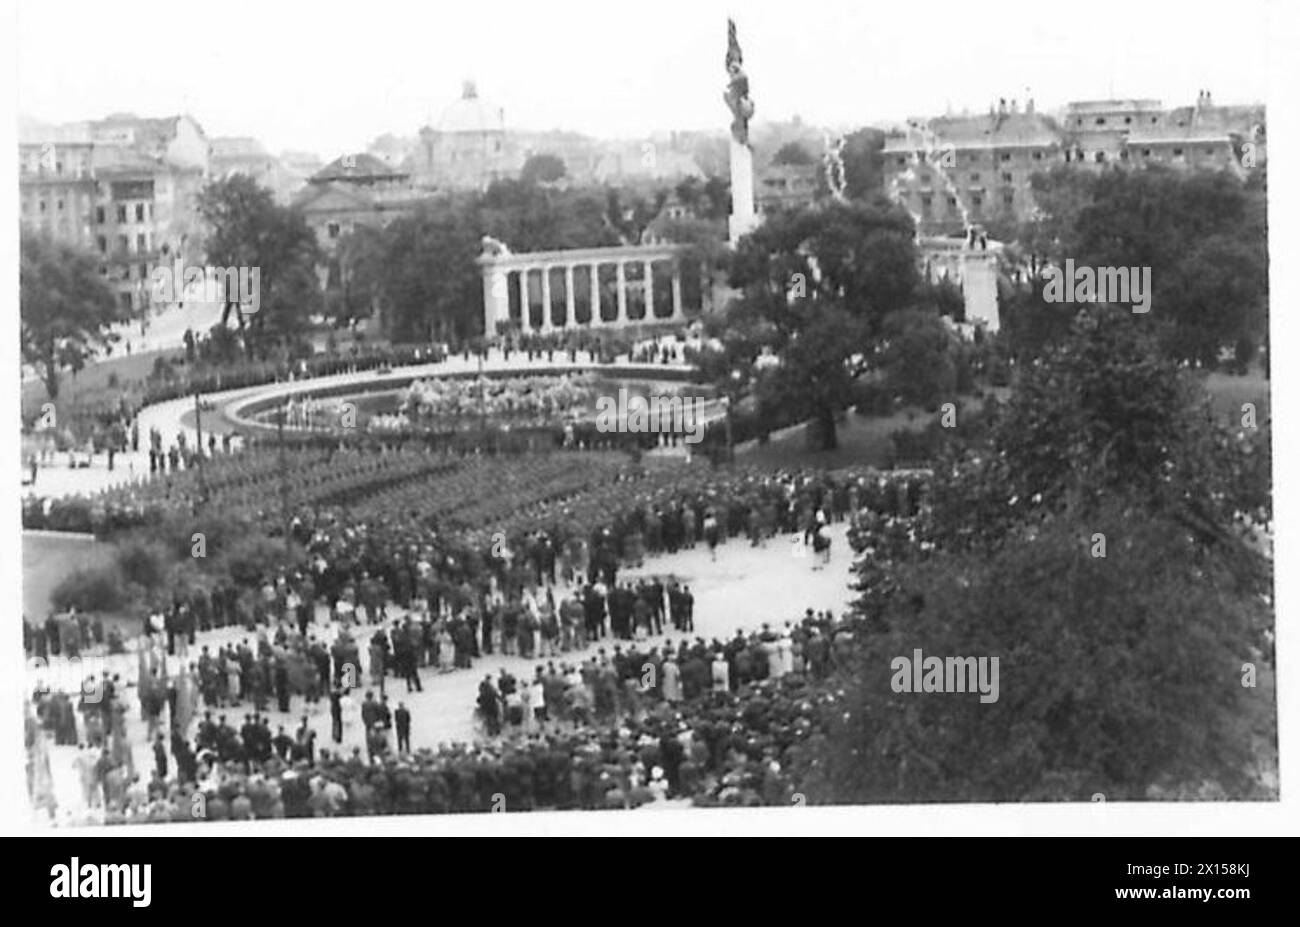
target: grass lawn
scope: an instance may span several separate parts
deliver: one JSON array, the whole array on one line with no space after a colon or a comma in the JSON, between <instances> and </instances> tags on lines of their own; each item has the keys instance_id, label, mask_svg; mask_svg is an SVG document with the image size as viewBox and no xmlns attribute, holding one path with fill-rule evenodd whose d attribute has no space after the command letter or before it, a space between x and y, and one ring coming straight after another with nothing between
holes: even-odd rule
<instances>
[{"instance_id":1,"label":"grass lawn","mask_svg":"<svg viewBox=\"0 0 1300 927\"><path fill-rule=\"evenodd\" d=\"M109 381L111 376L116 375L117 381L123 387L133 381L144 381L154 367L155 359L160 356L176 356L178 352L173 349L154 351L114 357L93 363L74 376L69 372L64 372L60 378L59 387L59 402L76 403L79 398L98 399L100 395L110 390ZM39 379L22 384L22 407L25 416L34 415L49 398L44 385Z\"/></svg>"},{"instance_id":2,"label":"grass lawn","mask_svg":"<svg viewBox=\"0 0 1300 927\"><path fill-rule=\"evenodd\" d=\"M891 434L900 428L924 429L942 413L928 413L916 407L909 407L889 416L861 416L851 411L846 414L837 429L839 447L832 451L810 451L805 444L805 425L796 425L773 434L767 445L749 442L737 448L737 462L765 467L794 467L811 466L831 468L864 465L887 468L891 465L893 454ZM982 405L982 401L969 396L960 397L960 405L963 411L977 411ZM1000 395L1007 391L998 389Z\"/></svg>"}]
</instances>

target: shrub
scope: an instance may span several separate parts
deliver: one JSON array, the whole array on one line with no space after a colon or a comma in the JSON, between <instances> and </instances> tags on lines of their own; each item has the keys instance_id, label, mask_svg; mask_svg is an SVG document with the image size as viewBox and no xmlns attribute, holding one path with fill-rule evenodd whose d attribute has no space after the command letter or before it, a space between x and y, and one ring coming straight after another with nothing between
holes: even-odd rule
<instances>
[{"instance_id":1,"label":"shrub","mask_svg":"<svg viewBox=\"0 0 1300 927\"><path fill-rule=\"evenodd\" d=\"M118 548L115 559L122 578L127 582L135 584L148 591L152 591L161 585L166 577L168 557L165 548L157 542L139 538L125 540Z\"/></svg>"},{"instance_id":2,"label":"shrub","mask_svg":"<svg viewBox=\"0 0 1300 927\"><path fill-rule=\"evenodd\" d=\"M51 601L56 610L64 611L73 606L82 612L103 611L116 611L125 607L130 600L125 581L118 567L114 565L80 569L69 575L56 586L51 595Z\"/></svg>"}]
</instances>

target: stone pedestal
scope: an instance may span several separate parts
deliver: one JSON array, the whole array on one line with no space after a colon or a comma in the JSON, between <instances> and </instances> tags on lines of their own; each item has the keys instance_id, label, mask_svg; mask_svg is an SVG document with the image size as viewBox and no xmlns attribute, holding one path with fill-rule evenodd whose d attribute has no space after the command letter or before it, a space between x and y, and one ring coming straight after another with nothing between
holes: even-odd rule
<instances>
[{"instance_id":1,"label":"stone pedestal","mask_svg":"<svg viewBox=\"0 0 1300 927\"><path fill-rule=\"evenodd\" d=\"M748 145L737 142L733 137L730 141L730 171L732 210L728 223L729 241L733 248L742 236L753 230L757 224L754 201L753 155Z\"/></svg>"}]
</instances>

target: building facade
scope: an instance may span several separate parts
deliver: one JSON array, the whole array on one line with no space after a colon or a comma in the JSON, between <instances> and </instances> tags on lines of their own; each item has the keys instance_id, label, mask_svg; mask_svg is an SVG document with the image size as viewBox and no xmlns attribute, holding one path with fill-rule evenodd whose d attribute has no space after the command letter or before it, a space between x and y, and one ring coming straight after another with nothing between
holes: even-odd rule
<instances>
[{"instance_id":1,"label":"building facade","mask_svg":"<svg viewBox=\"0 0 1300 927\"><path fill-rule=\"evenodd\" d=\"M409 215L422 204L431 201L431 194L411 186L409 174L368 153L341 156L310 177L306 186L295 198L293 204L314 232L321 248L328 256L336 255L340 240L359 227L381 228L398 216Z\"/></svg>"},{"instance_id":2,"label":"building facade","mask_svg":"<svg viewBox=\"0 0 1300 927\"><path fill-rule=\"evenodd\" d=\"M123 308L138 313L152 305L152 271L190 253L201 255L202 231L196 206L197 196L210 177L211 146L198 123L190 117L142 118L129 114L116 114L102 120L52 127L37 127L21 132L19 149L21 222L27 227L96 255L101 275L108 280Z\"/></svg>"},{"instance_id":3,"label":"building facade","mask_svg":"<svg viewBox=\"0 0 1300 927\"><path fill-rule=\"evenodd\" d=\"M953 235L995 221L1023 222L1035 214L1031 177L1063 163L1092 170L1161 164L1181 168L1246 171L1267 161L1263 106L1216 106L1207 90L1200 92L1195 106L1166 109L1159 100L1143 99L1081 101L1069 103L1057 118L1036 113L1031 100L1022 111L1015 102L1002 101L984 116L953 116L912 120L904 129L888 134L883 151L883 182L886 195L908 208L923 235Z\"/></svg>"}]
</instances>

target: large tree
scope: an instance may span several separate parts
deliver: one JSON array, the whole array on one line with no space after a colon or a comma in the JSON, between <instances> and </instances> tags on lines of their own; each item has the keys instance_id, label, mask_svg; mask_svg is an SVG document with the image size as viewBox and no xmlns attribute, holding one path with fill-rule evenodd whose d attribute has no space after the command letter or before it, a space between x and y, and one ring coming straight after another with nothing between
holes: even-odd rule
<instances>
[{"instance_id":1,"label":"large tree","mask_svg":"<svg viewBox=\"0 0 1300 927\"><path fill-rule=\"evenodd\" d=\"M1208 367L1217 365L1221 351L1232 349L1240 365L1249 361L1267 336L1267 242L1266 197L1262 179L1244 182L1228 172L1178 171L1163 167L1099 173L1073 171L1060 166L1032 178L1037 213L1016 232L1029 276L1024 288L1009 299L1009 337L1017 354L1031 357L1046 340L1059 340L1077 306L1043 304L1043 270L1071 259L1076 267L1113 267L1149 269L1152 294L1145 324L1160 330L1163 347L1173 358Z\"/></svg>"},{"instance_id":2,"label":"large tree","mask_svg":"<svg viewBox=\"0 0 1300 927\"><path fill-rule=\"evenodd\" d=\"M923 507L905 518L864 515L852 529L862 599L853 610L860 629L825 714L825 734L806 753L803 787L812 801L1018 800L1181 797L1261 797L1277 756L1272 694L1271 563L1243 527L1243 514L1258 524L1270 519L1267 430L1231 430L1207 415L1197 378L1161 352L1152 333L1125 311L1097 309L1080 317L1064 341L1018 373L1010 401L995 413L985 439L972 441L935 466ZM967 694L898 691L893 662L918 650L925 656L999 659L1000 689L995 700Z\"/></svg>"},{"instance_id":3,"label":"large tree","mask_svg":"<svg viewBox=\"0 0 1300 927\"><path fill-rule=\"evenodd\" d=\"M835 417L850 401L852 381L862 373L889 313L915 305L925 294L918 268L911 219L898 208L878 200L874 202L827 203L822 207L776 213L741 241L731 265L731 285L742 292L720 324L728 366L732 371L749 366L767 400L780 402L788 411L811 420L812 445L829 450L837 446ZM775 362L755 368L760 353L773 357Z\"/></svg>"},{"instance_id":4,"label":"large tree","mask_svg":"<svg viewBox=\"0 0 1300 927\"><path fill-rule=\"evenodd\" d=\"M520 181L526 184L532 184L553 183L562 179L566 174L566 167L564 161L558 156L547 153L541 153L530 156L525 162L520 173Z\"/></svg>"},{"instance_id":5,"label":"large tree","mask_svg":"<svg viewBox=\"0 0 1300 927\"><path fill-rule=\"evenodd\" d=\"M482 318L481 276L475 260L481 250L477 216L471 205L454 203L423 209L411 216L400 218L385 228L366 268L359 276L359 284L377 291L390 338L400 342L421 342L473 335Z\"/></svg>"},{"instance_id":6,"label":"large tree","mask_svg":"<svg viewBox=\"0 0 1300 927\"><path fill-rule=\"evenodd\" d=\"M241 328L247 327L259 338L281 339L301 332L309 316L319 308L320 290L315 268L324 260L314 235L299 212L275 203L271 192L244 175L237 174L211 183L198 196L198 209L209 230L204 244L209 264L220 267L258 268L260 285L260 307L255 314L240 310L239 302L228 299L223 311L222 326L234 313Z\"/></svg>"},{"instance_id":7,"label":"large tree","mask_svg":"<svg viewBox=\"0 0 1300 927\"><path fill-rule=\"evenodd\" d=\"M23 360L37 369L50 400L57 399L61 372L66 369L77 371L99 350L116 340L110 328L113 324L127 319L129 312L122 308L108 284L99 273L94 256L40 235L25 233L20 238L20 304L21 348Z\"/></svg>"}]
</instances>

